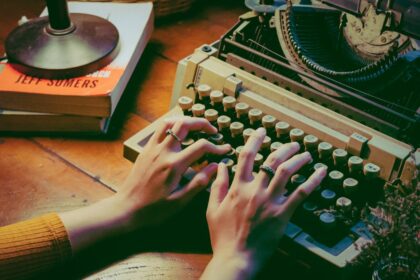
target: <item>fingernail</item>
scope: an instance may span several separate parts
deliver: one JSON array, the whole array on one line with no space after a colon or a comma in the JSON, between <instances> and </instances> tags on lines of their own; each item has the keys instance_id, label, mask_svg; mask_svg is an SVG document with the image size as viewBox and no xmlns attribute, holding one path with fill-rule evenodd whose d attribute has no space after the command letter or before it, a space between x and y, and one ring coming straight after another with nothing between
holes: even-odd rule
<instances>
[{"instance_id":1,"label":"fingernail","mask_svg":"<svg viewBox=\"0 0 420 280\"><path fill-rule=\"evenodd\" d=\"M261 127L259 127L256 131L259 133L265 133L266 132L265 128Z\"/></svg>"}]
</instances>

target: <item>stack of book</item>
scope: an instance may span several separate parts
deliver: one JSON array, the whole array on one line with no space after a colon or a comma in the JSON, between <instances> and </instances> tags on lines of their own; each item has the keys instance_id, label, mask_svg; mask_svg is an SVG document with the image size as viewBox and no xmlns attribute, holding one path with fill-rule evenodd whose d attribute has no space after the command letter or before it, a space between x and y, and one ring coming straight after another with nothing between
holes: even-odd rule
<instances>
[{"instance_id":1,"label":"stack of book","mask_svg":"<svg viewBox=\"0 0 420 280\"><path fill-rule=\"evenodd\" d=\"M142 3L91 3L69 2L69 12L74 13L83 13L96 15L107 19L115 25L119 32L119 52L116 58L106 67L86 76L60 80L42 79L28 76L17 71L7 62L0 63L0 131L51 132L81 132L106 133L110 120L153 30L153 7L150 2ZM46 15L46 9L40 16Z\"/></svg>"}]
</instances>

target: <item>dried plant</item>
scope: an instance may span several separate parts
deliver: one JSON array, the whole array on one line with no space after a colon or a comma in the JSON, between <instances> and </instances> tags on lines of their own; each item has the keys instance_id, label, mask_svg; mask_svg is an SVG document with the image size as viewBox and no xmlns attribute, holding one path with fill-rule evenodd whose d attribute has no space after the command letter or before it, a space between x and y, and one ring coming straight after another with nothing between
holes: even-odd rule
<instances>
[{"instance_id":1,"label":"dried plant","mask_svg":"<svg viewBox=\"0 0 420 280\"><path fill-rule=\"evenodd\" d=\"M376 208L366 207L362 212L362 217L368 226L373 238L373 242L368 244L363 248L361 253L353 262L354 265L363 265L372 268L374 268L381 264L386 267L381 279L388 280L393 279L404 280L419 279L420 265L419 252L420 254L420 228L419 224L420 216L419 198L420 190L420 184L418 184L411 190L403 187L400 182L385 185L385 196L384 200L379 202ZM401 265L401 260L407 265Z\"/></svg>"}]
</instances>

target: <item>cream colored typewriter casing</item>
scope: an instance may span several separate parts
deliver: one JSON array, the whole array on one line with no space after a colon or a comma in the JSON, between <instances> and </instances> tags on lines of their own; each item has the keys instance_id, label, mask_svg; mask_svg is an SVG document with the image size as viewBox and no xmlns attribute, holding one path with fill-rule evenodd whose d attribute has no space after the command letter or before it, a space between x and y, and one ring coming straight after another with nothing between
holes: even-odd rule
<instances>
[{"instance_id":1,"label":"cream colored typewriter casing","mask_svg":"<svg viewBox=\"0 0 420 280\"><path fill-rule=\"evenodd\" d=\"M286 121L292 126L304 130L305 134L311 134L317 136L320 140L330 142L334 147L345 149L351 154L361 156L365 162L371 162L381 167L380 177L388 181L400 178L408 183L418 170L419 152L413 153L413 148L409 145L350 119L324 107L229 64L215 57L216 49L211 47L211 51L205 52L201 46L190 56L180 61L177 70L170 110L163 118L173 115L181 115L182 111L176 106L179 96L188 96L194 100L195 94L193 89L186 87L190 84L208 84L214 89L221 90L227 95L235 96L239 102L246 102L252 107L259 108L266 114L271 114L279 120ZM320 248L307 244L306 248L339 268L343 267L360 252L356 247L367 242L365 238L361 237L339 255L333 255L325 252ZM124 145L124 156L133 162L154 131L159 119L126 141Z\"/></svg>"}]
</instances>

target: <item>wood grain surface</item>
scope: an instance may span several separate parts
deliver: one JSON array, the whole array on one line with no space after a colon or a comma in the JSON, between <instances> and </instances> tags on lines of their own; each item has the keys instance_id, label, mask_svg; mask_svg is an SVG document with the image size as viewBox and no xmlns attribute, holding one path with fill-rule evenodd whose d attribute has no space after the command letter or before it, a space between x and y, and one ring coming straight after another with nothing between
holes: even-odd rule
<instances>
[{"instance_id":1,"label":"wood grain surface","mask_svg":"<svg viewBox=\"0 0 420 280\"><path fill-rule=\"evenodd\" d=\"M192 11L186 14L157 21L152 38L141 59L125 92L112 123L111 136L98 138L62 137L54 135L42 136L36 135L0 136L0 226L23 220L52 211L64 211L84 206L109 196L118 191L132 164L122 157L123 141L162 115L168 110L178 60L192 53L194 49L203 44L214 42L235 22L240 14L245 11L242 1L202 1ZM105 271L111 275L119 275L118 279L130 279L134 278L149 279L197 279L211 257L210 253L177 253L166 252L138 254L132 258L126 259ZM8 33L15 27L21 16L25 15L29 18L38 16L44 7L44 0L15 0L13 1L0 1L0 54L4 53L4 42ZM125 274L126 263L130 264L130 271L135 274Z\"/></svg>"}]
</instances>

